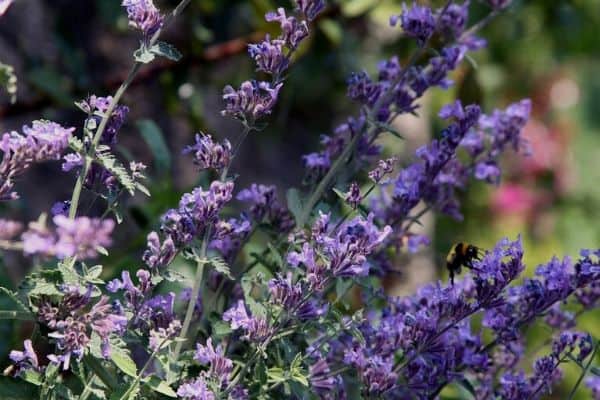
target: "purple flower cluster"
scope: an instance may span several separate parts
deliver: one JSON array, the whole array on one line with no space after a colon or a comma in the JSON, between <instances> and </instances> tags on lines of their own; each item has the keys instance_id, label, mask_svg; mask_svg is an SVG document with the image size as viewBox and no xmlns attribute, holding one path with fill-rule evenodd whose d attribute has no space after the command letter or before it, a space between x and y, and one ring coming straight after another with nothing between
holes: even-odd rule
<instances>
[{"instance_id":1,"label":"purple flower cluster","mask_svg":"<svg viewBox=\"0 0 600 400\"><path fill-rule=\"evenodd\" d=\"M380 230L374 223L372 214L366 219L359 217L344 223L336 229L329 229L329 214L321 214L313 226L311 240L314 245L304 242L300 251L293 251L288 254L287 259L288 263L295 268L302 264L305 268L306 278L311 290L322 291L330 278L364 276L368 274L370 266L367 260L367 256L380 246L391 232L391 228L387 226Z\"/></svg>"},{"instance_id":2,"label":"purple flower cluster","mask_svg":"<svg viewBox=\"0 0 600 400\"><path fill-rule=\"evenodd\" d=\"M252 342L261 343L269 339L272 333L271 326L270 328L268 322L264 317L258 316L252 316L248 314L243 300L239 300L236 305L223 313L223 320L230 323L231 328L234 330L243 329L244 333L242 337L244 339Z\"/></svg>"},{"instance_id":3,"label":"purple flower cluster","mask_svg":"<svg viewBox=\"0 0 600 400\"><path fill-rule=\"evenodd\" d=\"M179 250L190 244L195 238L204 233L206 229L216 223L220 209L232 198L233 182L227 182L213 181L208 191L204 191L201 187L194 189L191 193L187 193L182 196L178 209L172 209L166 212L161 219L161 231L164 237L162 244L158 233L152 232L147 236L147 248L143 257L149 268L154 269L168 265L172 260Z\"/></svg>"},{"instance_id":4,"label":"purple flower cluster","mask_svg":"<svg viewBox=\"0 0 600 400\"><path fill-rule=\"evenodd\" d=\"M63 365L64 370L69 369L71 358L81 359L91 344L91 333L98 335L102 342L102 355L107 359L110 355L110 348L109 338L112 333L122 333L127 323L127 319L119 308L109 302L108 297L102 296L98 302L88 307L91 303L93 286L84 287L65 285L62 288L63 295L60 302L56 303L49 299L43 299L38 306L38 320L48 326L52 331L48 336L53 339L59 352L48 356L51 362Z\"/></svg>"},{"instance_id":5,"label":"purple flower cluster","mask_svg":"<svg viewBox=\"0 0 600 400\"><path fill-rule=\"evenodd\" d=\"M33 347L31 340L28 339L24 341L24 351L18 351L14 350L10 352L9 357L14 364L14 367L17 369L13 372L18 376L24 372L32 370L36 371L40 370L40 366L37 355Z\"/></svg>"},{"instance_id":6,"label":"purple flower cluster","mask_svg":"<svg viewBox=\"0 0 600 400\"><path fill-rule=\"evenodd\" d=\"M239 251L251 233L252 225L251 223L245 215L241 215L239 219L231 218L227 220L219 220L215 225L214 237L210 244L210 248L218 251L225 260L232 262L235 256Z\"/></svg>"},{"instance_id":7,"label":"purple flower cluster","mask_svg":"<svg viewBox=\"0 0 600 400\"><path fill-rule=\"evenodd\" d=\"M302 40L309 35L308 21L313 20L324 7L323 0L302 0L297 2L298 16L288 16L283 8L279 8L276 12L268 12L264 18L269 22L279 22L281 29L281 35L272 40L268 35L262 42L255 44L250 44L248 50L250 55L257 65L257 70L272 76L271 81L244 81L238 90L228 85L223 89L223 98L225 102L225 108L221 114L237 118L249 127L253 127L256 120L266 115L270 114L276 103L279 91L283 84L283 75L290 65L290 57ZM301 19L303 16L306 20Z\"/></svg>"},{"instance_id":8,"label":"purple flower cluster","mask_svg":"<svg viewBox=\"0 0 600 400\"><path fill-rule=\"evenodd\" d=\"M123 0L121 5L126 8L126 10L130 25L134 28L139 30L143 33L144 39L146 42L150 40L153 35L162 27L164 18L153 2L153 0Z\"/></svg>"},{"instance_id":9,"label":"purple flower cluster","mask_svg":"<svg viewBox=\"0 0 600 400\"><path fill-rule=\"evenodd\" d=\"M219 171L228 166L231 160L231 145L228 140L224 140L223 143L214 142L211 136L203 134L201 135L197 134L195 138L196 142L194 145L188 146L183 150L183 154L187 154L192 153L194 158L194 163L198 168L199 170L212 169Z\"/></svg>"},{"instance_id":10,"label":"purple flower cluster","mask_svg":"<svg viewBox=\"0 0 600 400\"><path fill-rule=\"evenodd\" d=\"M287 208L278 201L276 187L272 185L268 186L260 184L253 184L248 188L241 190L236 197L240 201L250 204L250 214L257 223L263 223L268 224L274 228L276 232L284 233L288 232L293 228L295 224L293 216Z\"/></svg>"},{"instance_id":11,"label":"purple flower cluster","mask_svg":"<svg viewBox=\"0 0 600 400\"><path fill-rule=\"evenodd\" d=\"M104 97L100 97L93 95L85 100L77 103L78 107L88 115L84 123L90 134L98 127L101 121L106 115L110 104L113 100L112 96ZM114 147L117 143L117 136L118 132L124 123L129 112L129 107L122 105L117 105L109 116L105 127L100 138L99 144L105 146L105 148ZM87 189L97 189L99 187L115 192L118 186L118 182L111 172L102 166L93 162L89 169L84 183ZM68 153L63 158L62 170L66 172L73 170L80 171L84 164L84 160L81 154L77 153ZM130 167L132 174L140 173L146 167L140 163L133 163ZM84 145L87 150L91 144L92 136L84 136Z\"/></svg>"},{"instance_id":12,"label":"purple flower cluster","mask_svg":"<svg viewBox=\"0 0 600 400\"><path fill-rule=\"evenodd\" d=\"M416 5L415 3L409 8L403 3L403 13L399 16L392 16L390 19L390 25L395 26L399 18L401 22L401 26L405 34L416 39L421 46L427 41L434 31L436 27L436 21L433 12L429 7Z\"/></svg>"},{"instance_id":13,"label":"purple flower cluster","mask_svg":"<svg viewBox=\"0 0 600 400\"><path fill-rule=\"evenodd\" d=\"M52 219L56 228L52 230L42 222L38 221L30 223L28 229L21 235L25 254L30 255L34 254L55 257L62 259L69 257L75 257L79 259L96 258L100 250L111 245L111 235L115 225L114 221L109 219L102 220L94 218L82 217L71 219L63 215L57 215Z\"/></svg>"},{"instance_id":14,"label":"purple flower cluster","mask_svg":"<svg viewBox=\"0 0 600 400\"><path fill-rule=\"evenodd\" d=\"M13 189L15 184L14 180L24 173L33 163L59 159L67 148L69 140L75 128L65 128L54 122L42 120L32 121L32 126L22 126L23 135L17 132L4 133L0 141L0 150L3 154L0 166L0 201L13 200L18 198L18 194Z\"/></svg>"}]
</instances>

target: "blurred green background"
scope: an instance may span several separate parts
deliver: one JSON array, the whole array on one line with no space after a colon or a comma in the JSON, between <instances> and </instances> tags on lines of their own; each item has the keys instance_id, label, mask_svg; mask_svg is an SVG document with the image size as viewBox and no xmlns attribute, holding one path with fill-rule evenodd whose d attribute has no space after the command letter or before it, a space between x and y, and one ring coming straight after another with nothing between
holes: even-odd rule
<instances>
[{"instance_id":1,"label":"blurred green background","mask_svg":"<svg viewBox=\"0 0 600 400\"><path fill-rule=\"evenodd\" d=\"M461 223L442 217L436 218L431 256L438 261L455 241L466 240L487 248L501 237L523 234L529 272L555 254L576 256L579 249L600 246L600 0L519 0L481 33L489 42L488 49L478 52L453 75L457 85L448 91L434 90L424 101L424 115L434 116L441 105L457 96L464 102L480 102L486 112L527 96L533 99L533 114L525 134L533 148L530 158L507 156L503 183L496 188L476 183L462 196L465 219ZM183 16L166 33L165 38L185 55L179 64L163 61L146 66L123 100L132 109L129 120L120 133L120 157L149 163L149 186L152 198L136 197L126 204L126 223L118 229L115 250L104 260L107 278L125 268L137 269L147 233L155 227L159 215L177 202L182 192L210 178L196 174L190 159L180 156L181 150L199 130L235 141L241 127L219 115L221 88L228 83L235 85L255 74L253 64L245 53L247 43L279 28L263 21L264 12L290 3L273 0L193 0ZM295 60L277 108L266 130L247 139L236 163L239 189L253 181L278 185L282 191L303 179L300 155L315 150L321 133L326 133L357 108L345 96L345 81L351 71L375 71L378 60L397 54L405 60L414 46L388 25L389 14L399 13L401 2L392 0L333 0ZM40 117L62 121L65 125L80 126L83 116L71 104L91 94L106 95L113 93L125 76L137 43L136 34L130 30L119 0L17 0L0 22L0 61L14 66L19 80L16 104L10 104L8 95L0 94L0 130L9 131ZM23 200L2 205L2 215L28 221L49 210L55 201L69 199L75 177L61 173L59 165L44 165L29 173L18 185ZM32 262L13 254L4 254L0 285L15 287ZM0 360L19 343L32 327L2 322L0 333L11 340L0 341ZM565 385L553 393L552 398L562 399L577 379L577 370L567 367ZM582 319L581 326L600 338L597 315L588 314ZM549 333L540 326L527 332L532 344L543 342ZM485 16L486 6L473 0L472 21ZM435 133L442 123L430 116L426 124ZM154 1L163 10L169 10L177 1ZM397 143L390 144L389 152L402 152ZM9 301L0 297L0 308L10 308ZM445 279L440 261L435 272ZM583 388L577 398L589 398Z\"/></svg>"}]
</instances>

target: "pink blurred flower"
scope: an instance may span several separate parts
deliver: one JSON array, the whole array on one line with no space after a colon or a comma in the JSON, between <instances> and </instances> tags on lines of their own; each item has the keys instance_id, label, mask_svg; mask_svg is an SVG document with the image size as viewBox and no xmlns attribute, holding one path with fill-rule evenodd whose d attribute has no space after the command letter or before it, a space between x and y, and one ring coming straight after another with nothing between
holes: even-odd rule
<instances>
[{"instance_id":1,"label":"pink blurred flower","mask_svg":"<svg viewBox=\"0 0 600 400\"><path fill-rule=\"evenodd\" d=\"M500 186L492 195L491 204L493 212L499 215L516 214L525 215L529 214L536 205L537 201L535 194L525 187L518 184L511 183L507 183Z\"/></svg>"}]
</instances>

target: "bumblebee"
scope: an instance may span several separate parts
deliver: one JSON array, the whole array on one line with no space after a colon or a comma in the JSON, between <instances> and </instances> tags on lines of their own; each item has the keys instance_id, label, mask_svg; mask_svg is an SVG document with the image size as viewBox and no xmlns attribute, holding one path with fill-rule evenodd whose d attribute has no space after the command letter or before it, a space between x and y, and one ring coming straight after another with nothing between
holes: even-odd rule
<instances>
[{"instance_id":1,"label":"bumblebee","mask_svg":"<svg viewBox=\"0 0 600 400\"><path fill-rule=\"evenodd\" d=\"M454 285L454 276L460 274L462 266L474 270L478 270L473 265L473 260L480 260L483 254L483 250L473 245L467 243L459 242L452 246L452 247L446 258L446 266L449 272L450 280L451 284Z\"/></svg>"}]
</instances>

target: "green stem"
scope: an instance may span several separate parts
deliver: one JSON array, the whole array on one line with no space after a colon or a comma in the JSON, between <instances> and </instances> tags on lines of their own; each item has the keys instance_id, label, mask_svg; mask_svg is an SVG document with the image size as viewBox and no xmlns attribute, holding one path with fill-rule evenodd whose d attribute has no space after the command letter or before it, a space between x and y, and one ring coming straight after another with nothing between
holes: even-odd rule
<instances>
[{"instance_id":1,"label":"green stem","mask_svg":"<svg viewBox=\"0 0 600 400\"><path fill-rule=\"evenodd\" d=\"M90 378L88 380L84 389L79 398L79 400L87 400L87 399L92 392L91 391L92 386L96 378L96 374L91 374Z\"/></svg>"},{"instance_id":2,"label":"green stem","mask_svg":"<svg viewBox=\"0 0 600 400\"><path fill-rule=\"evenodd\" d=\"M572 389L569 394L568 400L572 400L573 399L578 388L583 380L583 379L589 370L595 358L595 355L598 349L598 342L594 347L593 351L588 362L585 367L582 371L576 383Z\"/></svg>"},{"instance_id":3,"label":"green stem","mask_svg":"<svg viewBox=\"0 0 600 400\"><path fill-rule=\"evenodd\" d=\"M96 149L100 141L101 137L114 110L125 92L136 76L143 63L139 62L135 62L132 67L127 77L118 89L111 101L108 108L103 116L94 136L91 144L86 154L84 166L78 177L73 191L69 213L69 218L74 219L76 215L84 183L88 172L95 154ZM147 46L152 47L156 42L161 34L174 18L181 14L185 7L189 4L191 0L182 0L166 18L162 26L152 37Z\"/></svg>"},{"instance_id":4,"label":"green stem","mask_svg":"<svg viewBox=\"0 0 600 400\"><path fill-rule=\"evenodd\" d=\"M171 339L168 335L160 343L150 356L132 383L127 390L118 400L128 400L131 393L138 385L143 375L154 359L158 353L162 348L167 341Z\"/></svg>"},{"instance_id":5,"label":"green stem","mask_svg":"<svg viewBox=\"0 0 600 400\"><path fill-rule=\"evenodd\" d=\"M119 384L116 377L109 373L107 369L101 364L99 360L90 355L85 355L83 361L84 363L109 389L114 390L118 387Z\"/></svg>"},{"instance_id":6,"label":"green stem","mask_svg":"<svg viewBox=\"0 0 600 400\"><path fill-rule=\"evenodd\" d=\"M303 228L307 221L313 209L337 173L342 168L346 161L352 153L362 135L361 133L357 133L344 149L341 155L336 160L323 179L319 183L315 190L307 202L298 220L298 227Z\"/></svg>"},{"instance_id":7,"label":"green stem","mask_svg":"<svg viewBox=\"0 0 600 400\"><path fill-rule=\"evenodd\" d=\"M202 279L206 262L201 255L201 259L197 262L197 266L192 290L189 302L188 303L183 325L179 335L179 340L176 345L174 355L174 360L178 360L178 358L187 335L195 309L196 303L202 284ZM207 241L204 241L201 252L202 254L206 254Z\"/></svg>"}]
</instances>

